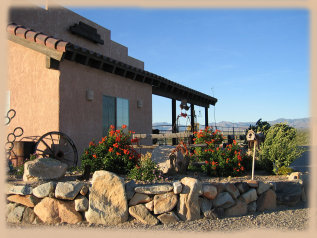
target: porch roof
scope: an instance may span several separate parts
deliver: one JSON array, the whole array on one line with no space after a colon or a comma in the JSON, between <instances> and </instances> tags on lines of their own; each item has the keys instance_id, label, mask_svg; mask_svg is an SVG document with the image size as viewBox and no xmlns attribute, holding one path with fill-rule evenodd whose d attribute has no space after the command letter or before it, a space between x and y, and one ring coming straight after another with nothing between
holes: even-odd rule
<instances>
[{"instance_id":1,"label":"porch roof","mask_svg":"<svg viewBox=\"0 0 317 238\"><path fill-rule=\"evenodd\" d=\"M118 75L129 79L148 84L152 86L152 94L178 100L186 99L188 103L208 108L211 105L216 105L217 99L215 98L172 81L165 78L142 69L137 68L90 50L68 42L47 35L43 33L34 31L23 26L12 23L7 26L8 39L27 47L40 52L48 56L49 60L48 66L58 68L59 62L65 59L75 62L110 73Z\"/></svg>"}]
</instances>

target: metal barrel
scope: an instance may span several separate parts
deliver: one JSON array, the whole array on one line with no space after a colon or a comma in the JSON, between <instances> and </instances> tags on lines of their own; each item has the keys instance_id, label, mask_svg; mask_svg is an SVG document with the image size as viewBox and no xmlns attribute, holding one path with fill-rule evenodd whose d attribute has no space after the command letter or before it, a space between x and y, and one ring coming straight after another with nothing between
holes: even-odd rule
<instances>
[{"instance_id":1,"label":"metal barrel","mask_svg":"<svg viewBox=\"0 0 317 238\"><path fill-rule=\"evenodd\" d=\"M11 152L11 160L14 167L22 165L26 159L30 158L30 155L34 153L35 151L35 145L36 143L32 141L15 141L14 144L13 148Z\"/></svg>"}]
</instances>

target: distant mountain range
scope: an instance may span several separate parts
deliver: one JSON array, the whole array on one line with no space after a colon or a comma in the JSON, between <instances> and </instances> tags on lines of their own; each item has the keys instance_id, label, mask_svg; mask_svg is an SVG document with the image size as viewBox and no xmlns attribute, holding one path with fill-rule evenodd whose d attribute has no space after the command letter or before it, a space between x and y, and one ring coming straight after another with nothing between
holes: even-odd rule
<instances>
[{"instance_id":1,"label":"distant mountain range","mask_svg":"<svg viewBox=\"0 0 317 238\"><path fill-rule=\"evenodd\" d=\"M289 125L298 129L309 129L310 127L310 118L290 119L289 119L280 118L273 121L268 121L269 124L272 125L283 122L288 124ZM247 128L251 125L255 125L256 122L234 122L223 121L216 123L217 128L218 127L223 128L233 128L231 127L240 128ZM172 128L170 123L164 122L157 122L152 124L153 128L154 129L158 129L161 131L171 131ZM180 125L180 131L184 131L186 129L186 125ZM214 127L215 125L214 123L209 123L209 125ZM205 127L203 126L205 125L200 125L201 128Z\"/></svg>"}]
</instances>

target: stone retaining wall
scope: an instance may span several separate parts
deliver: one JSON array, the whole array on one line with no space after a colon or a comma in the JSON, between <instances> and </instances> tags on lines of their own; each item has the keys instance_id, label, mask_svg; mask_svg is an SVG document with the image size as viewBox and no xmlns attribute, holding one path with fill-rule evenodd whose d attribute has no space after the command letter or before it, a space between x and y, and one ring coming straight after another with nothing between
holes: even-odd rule
<instances>
[{"instance_id":1,"label":"stone retaining wall","mask_svg":"<svg viewBox=\"0 0 317 238\"><path fill-rule=\"evenodd\" d=\"M105 171L96 171L90 183L74 181L66 182L47 182L35 187L28 185L8 185L7 194L7 212L6 216L7 222L16 223L28 223L33 224L46 223L50 224L63 223L75 224L81 222L100 224L118 224L126 221L131 217L145 224L154 225L161 223L165 224L183 221L196 220L204 217L212 219L234 216L240 216L256 212L275 209L277 205L282 204L289 206L294 206L300 201L306 201L306 196L303 181L299 179L291 181L275 182L248 181L233 183L202 183L194 178L186 177L173 183L145 185L137 184L133 181L127 182L113 173Z\"/></svg>"}]
</instances>

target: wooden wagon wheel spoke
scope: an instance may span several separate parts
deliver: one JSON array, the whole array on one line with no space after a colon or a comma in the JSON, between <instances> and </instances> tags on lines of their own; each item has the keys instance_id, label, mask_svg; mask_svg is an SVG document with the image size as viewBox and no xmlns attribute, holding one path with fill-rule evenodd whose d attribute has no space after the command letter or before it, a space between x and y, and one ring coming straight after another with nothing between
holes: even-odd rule
<instances>
[{"instance_id":1,"label":"wooden wagon wheel spoke","mask_svg":"<svg viewBox=\"0 0 317 238\"><path fill-rule=\"evenodd\" d=\"M49 153L49 152L38 149L36 150L44 153L41 154L49 155L53 155L53 153Z\"/></svg>"},{"instance_id":2,"label":"wooden wagon wheel spoke","mask_svg":"<svg viewBox=\"0 0 317 238\"><path fill-rule=\"evenodd\" d=\"M50 134L51 140L52 140L52 144L56 144L54 142L53 136L52 138L52 134Z\"/></svg>"},{"instance_id":3,"label":"wooden wagon wheel spoke","mask_svg":"<svg viewBox=\"0 0 317 238\"><path fill-rule=\"evenodd\" d=\"M71 154L74 152L72 151L68 151L63 153L65 154L63 155Z\"/></svg>"},{"instance_id":4,"label":"wooden wagon wheel spoke","mask_svg":"<svg viewBox=\"0 0 317 238\"><path fill-rule=\"evenodd\" d=\"M52 153L53 155L54 153L54 152L48 144L43 140L41 141Z\"/></svg>"},{"instance_id":5,"label":"wooden wagon wheel spoke","mask_svg":"<svg viewBox=\"0 0 317 238\"><path fill-rule=\"evenodd\" d=\"M54 132L49 132L40 137L36 145L36 152L38 151L40 155L48 155L52 158L56 159L66 164L70 167L78 165L77 164L78 156L76 147L71 139L65 134L61 132L56 132L52 131ZM41 148L42 143L46 148ZM46 150L48 149L49 151Z\"/></svg>"}]
</instances>

